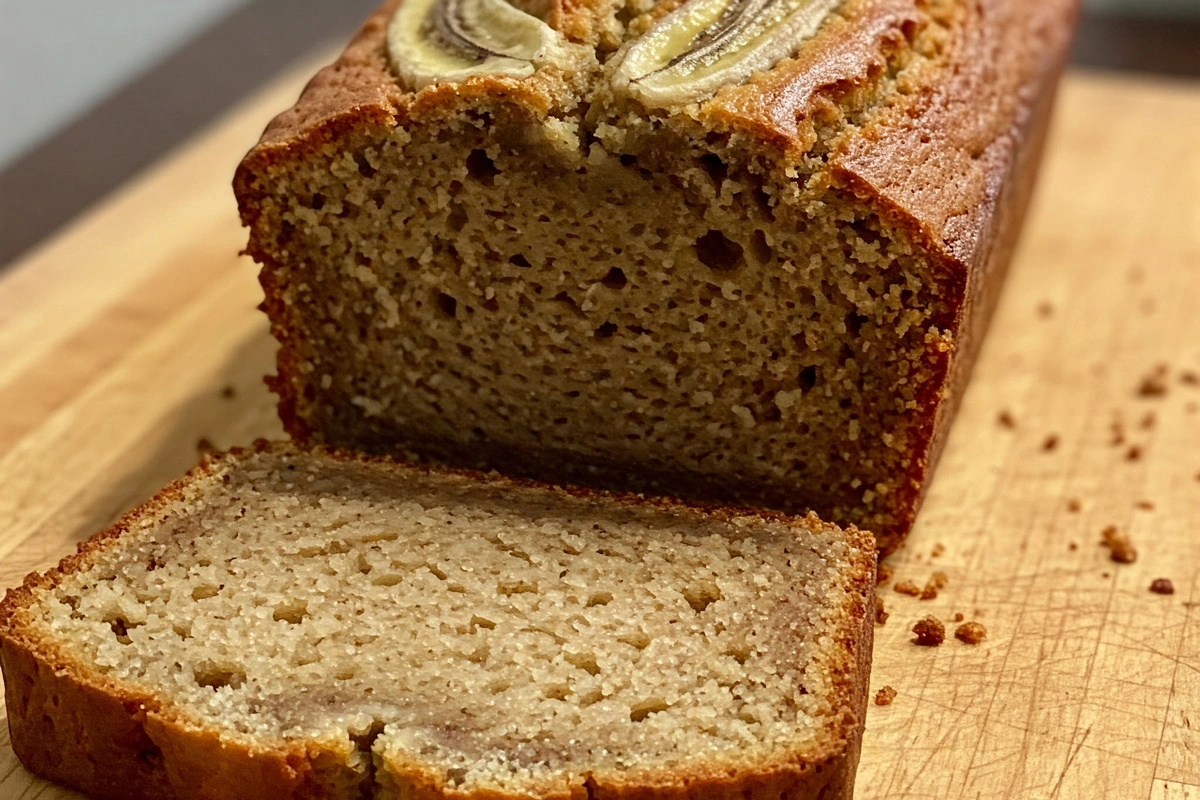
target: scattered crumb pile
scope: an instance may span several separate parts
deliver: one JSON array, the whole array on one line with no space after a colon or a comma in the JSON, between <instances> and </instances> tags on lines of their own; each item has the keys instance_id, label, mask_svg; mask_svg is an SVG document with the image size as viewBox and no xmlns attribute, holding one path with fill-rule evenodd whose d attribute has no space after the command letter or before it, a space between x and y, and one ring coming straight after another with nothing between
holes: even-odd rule
<instances>
[{"instance_id":1,"label":"scattered crumb pile","mask_svg":"<svg viewBox=\"0 0 1200 800\"><path fill-rule=\"evenodd\" d=\"M939 590L945 588L948 582L948 578L944 572L934 572L922 590L919 597L923 600L937 599Z\"/></svg>"},{"instance_id":2,"label":"scattered crumb pile","mask_svg":"<svg viewBox=\"0 0 1200 800\"><path fill-rule=\"evenodd\" d=\"M812 522L801 546L794 526L751 518L727 520L535 490L492 487L459 477L413 472L408 480L363 464L259 454L192 485L173 507L93 556L92 567L68 575L27 613L42 635L63 642L107 675L157 694L237 742L341 741L350 767L367 775L378 762L426 764L458 791L526 791L548 780L580 782L583 771L624 770L716 761L730 766L801 747L831 721L830 690L838 657L833 643L816 638L846 606L849 587L833 576L859 572L845 535Z\"/></svg>"},{"instance_id":3,"label":"scattered crumb pile","mask_svg":"<svg viewBox=\"0 0 1200 800\"><path fill-rule=\"evenodd\" d=\"M1116 526L1109 525L1102 532L1102 545L1110 550L1111 559L1115 562L1125 564L1134 563L1137 559L1137 551L1127 534L1121 533Z\"/></svg>"},{"instance_id":4,"label":"scattered crumb pile","mask_svg":"<svg viewBox=\"0 0 1200 800\"><path fill-rule=\"evenodd\" d=\"M883 686L876 694L874 700L876 706L888 706L892 704L898 692L891 686Z\"/></svg>"}]
</instances>

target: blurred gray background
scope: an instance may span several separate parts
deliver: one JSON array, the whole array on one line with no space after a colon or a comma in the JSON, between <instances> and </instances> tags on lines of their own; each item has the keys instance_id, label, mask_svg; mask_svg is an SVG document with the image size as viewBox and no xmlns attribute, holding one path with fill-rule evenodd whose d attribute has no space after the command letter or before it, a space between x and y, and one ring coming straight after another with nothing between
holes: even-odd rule
<instances>
[{"instance_id":1,"label":"blurred gray background","mask_svg":"<svg viewBox=\"0 0 1200 800\"><path fill-rule=\"evenodd\" d=\"M34 146L38 141L65 124L227 14L251 0L0 0L0 170ZM1200 0L1090 0L1088 8L1096 13L1189 14L1200 16ZM327 0L337 5L343 0Z\"/></svg>"}]
</instances>

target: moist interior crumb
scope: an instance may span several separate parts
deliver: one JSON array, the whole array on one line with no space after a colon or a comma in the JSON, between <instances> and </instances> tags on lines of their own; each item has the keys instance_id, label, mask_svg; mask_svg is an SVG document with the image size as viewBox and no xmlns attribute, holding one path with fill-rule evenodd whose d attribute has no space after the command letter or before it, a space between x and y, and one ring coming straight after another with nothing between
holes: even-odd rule
<instances>
[{"instance_id":1,"label":"moist interior crumb","mask_svg":"<svg viewBox=\"0 0 1200 800\"><path fill-rule=\"evenodd\" d=\"M826 632L850 590L840 579L854 555L842 533L814 522L801 545L795 525L749 517L726 519L516 488L499 491L471 479L420 473L400 483L387 471L325 460L277 461L264 454L187 487L185 498L90 556L92 566L67 575L30 610L31 624L110 678L159 697L229 739L268 747L294 741L341 741L352 764L365 769L373 756L430 764L460 790L501 786L517 793L589 770L683 769L694 763L740 764L802 749L832 722L831 691L840 657Z\"/></svg>"}]
</instances>

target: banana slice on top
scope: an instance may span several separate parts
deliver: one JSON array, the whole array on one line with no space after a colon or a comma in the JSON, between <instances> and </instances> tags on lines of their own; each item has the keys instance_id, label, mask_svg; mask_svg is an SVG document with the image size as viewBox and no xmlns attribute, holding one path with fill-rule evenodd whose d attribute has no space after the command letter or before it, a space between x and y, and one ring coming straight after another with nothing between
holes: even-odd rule
<instances>
[{"instance_id":1,"label":"banana slice on top","mask_svg":"<svg viewBox=\"0 0 1200 800\"><path fill-rule=\"evenodd\" d=\"M667 106L703 99L724 85L744 82L753 72L768 69L782 59L792 56L804 40L811 38L843 0L690 0L661 19L627 49L613 77L613 86L651 106Z\"/></svg>"},{"instance_id":2,"label":"banana slice on top","mask_svg":"<svg viewBox=\"0 0 1200 800\"><path fill-rule=\"evenodd\" d=\"M389 25L387 40L393 67L410 87L417 89L432 83L461 80L471 75L487 74L523 77L531 75L539 65L559 58L566 46L565 38L542 20L515 7L505 0L404 0Z\"/></svg>"}]
</instances>

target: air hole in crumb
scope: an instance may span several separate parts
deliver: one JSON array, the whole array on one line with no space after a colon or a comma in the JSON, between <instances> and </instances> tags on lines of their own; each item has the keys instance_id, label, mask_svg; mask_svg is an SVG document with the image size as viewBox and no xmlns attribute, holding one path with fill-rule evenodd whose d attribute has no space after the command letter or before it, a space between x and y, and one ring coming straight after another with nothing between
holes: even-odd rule
<instances>
[{"instance_id":1,"label":"air hole in crumb","mask_svg":"<svg viewBox=\"0 0 1200 800\"><path fill-rule=\"evenodd\" d=\"M483 149L476 149L471 151L466 160L466 165L469 177L482 183L486 186L493 186L494 178L499 172L494 163Z\"/></svg>"},{"instance_id":2,"label":"air hole in crumb","mask_svg":"<svg viewBox=\"0 0 1200 800\"><path fill-rule=\"evenodd\" d=\"M750 252L755 261L760 264L767 264L773 259L774 255L773 251L766 239L765 233L761 230L756 229L751 237L750 246Z\"/></svg>"},{"instance_id":3,"label":"air hole in crumb","mask_svg":"<svg viewBox=\"0 0 1200 800\"><path fill-rule=\"evenodd\" d=\"M727 177L728 171L728 167L724 161L718 156L712 153L701 156L699 160L702 167L715 182L719 186L723 180Z\"/></svg>"},{"instance_id":4,"label":"air hole in crumb","mask_svg":"<svg viewBox=\"0 0 1200 800\"><path fill-rule=\"evenodd\" d=\"M509 262L513 265L522 268L530 268L531 264L523 254L515 254L509 258Z\"/></svg>"},{"instance_id":5,"label":"air hole in crumb","mask_svg":"<svg viewBox=\"0 0 1200 800\"><path fill-rule=\"evenodd\" d=\"M314 193L309 206L314 210L322 210L325 204L326 200L323 194L319 193Z\"/></svg>"},{"instance_id":6,"label":"air hole in crumb","mask_svg":"<svg viewBox=\"0 0 1200 800\"><path fill-rule=\"evenodd\" d=\"M298 624L308 616L308 610L306 604L281 605L275 609L273 613L273 620L286 622L290 624Z\"/></svg>"},{"instance_id":7,"label":"air hole in crumb","mask_svg":"<svg viewBox=\"0 0 1200 800\"><path fill-rule=\"evenodd\" d=\"M612 267L601 281L604 286L610 289L619 290L624 288L628 282L625 273L618 267Z\"/></svg>"},{"instance_id":8,"label":"air hole in crumb","mask_svg":"<svg viewBox=\"0 0 1200 800\"><path fill-rule=\"evenodd\" d=\"M402 577L400 574L393 573L381 575L372 578L371 583L376 586L380 586L389 587L399 585L402 581Z\"/></svg>"},{"instance_id":9,"label":"air hole in crumb","mask_svg":"<svg viewBox=\"0 0 1200 800\"><path fill-rule=\"evenodd\" d=\"M473 615L470 623L473 628L481 627L490 630L495 629L496 625L494 621L478 615Z\"/></svg>"},{"instance_id":10,"label":"air hole in crumb","mask_svg":"<svg viewBox=\"0 0 1200 800\"><path fill-rule=\"evenodd\" d=\"M465 783L468 772L466 768L458 767L447 769L447 782L453 786L457 786Z\"/></svg>"},{"instance_id":11,"label":"air hole in crumb","mask_svg":"<svg viewBox=\"0 0 1200 800\"><path fill-rule=\"evenodd\" d=\"M732 271L744 264L743 249L741 245L727 237L719 231L711 230L695 241L695 249L698 259L706 266L716 271Z\"/></svg>"},{"instance_id":12,"label":"air hole in crumb","mask_svg":"<svg viewBox=\"0 0 1200 800\"><path fill-rule=\"evenodd\" d=\"M565 701L567 697L571 694L570 688L564 685L555 685L548 688L545 693L545 697L552 700Z\"/></svg>"},{"instance_id":13,"label":"air hole in crumb","mask_svg":"<svg viewBox=\"0 0 1200 800\"><path fill-rule=\"evenodd\" d=\"M811 365L801 370L798 383L804 394L810 391L816 386L817 380L817 366Z\"/></svg>"},{"instance_id":14,"label":"air hole in crumb","mask_svg":"<svg viewBox=\"0 0 1200 800\"><path fill-rule=\"evenodd\" d=\"M581 707L588 707L597 703L603 699L603 692L599 689L594 689L579 697L578 702Z\"/></svg>"},{"instance_id":15,"label":"air hole in crumb","mask_svg":"<svg viewBox=\"0 0 1200 800\"><path fill-rule=\"evenodd\" d=\"M504 596L511 596L521 594L537 593L537 585L523 581L500 581L497 586L497 593Z\"/></svg>"},{"instance_id":16,"label":"air hole in crumb","mask_svg":"<svg viewBox=\"0 0 1200 800\"><path fill-rule=\"evenodd\" d=\"M684 589L683 594L690 607L697 613L701 613L706 610L709 605L723 597L719 588L711 584L693 584Z\"/></svg>"},{"instance_id":17,"label":"air hole in crumb","mask_svg":"<svg viewBox=\"0 0 1200 800\"><path fill-rule=\"evenodd\" d=\"M130 644L131 640L128 634L128 628L137 626L129 626L127 620L119 617L109 622L110 627L120 644Z\"/></svg>"},{"instance_id":18,"label":"air hole in crumb","mask_svg":"<svg viewBox=\"0 0 1200 800\"><path fill-rule=\"evenodd\" d=\"M587 604L587 608L606 605L613 600L613 594L606 592L598 592L590 595Z\"/></svg>"},{"instance_id":19,"label":"air hole in crumb","mask_svg":"<svg viewBox=\"0 0 1200 800\"><path fill-rule=\"evenodd\" d=\"M636 631L619 637L617 641L631 646L639 650L645 650L651 643L652 639L650 635L642 631Z\"/></svg>"},{"instance_id":20,"label":"air hole in crumb","mask_svg":"<svg viewBox=\"0 0 1200 800\"><path fill-rule=\"evenodd\" d=\"M200 686L216 690L227 687L237 689L245 682L245 673L238 669L211 664L204 664L194 674L196 683Z\"/></svg>"},{"instance_id":21,"label":"air hole in crumb","mask_svg":"<svg viewBox=\"0 0 1200 800\"><path fill-rule=\"evenodd\" d=\"M453 318L456 316L457 304L457 300L448 294L441 292L437 296L436 301L439 308L447 317Z\"/></svg>"},{"instance_id":22,"label":"air hole in crumb","mask_svg":"<svg viewBox=\"0 0 1200 800\"><path fill-rule=\"evenodd\" d=\"M354 153L354 159L358 167L358 171L363 177L370 178L374 176L378 170L369 163L365 153Z\"/></svg>"},{"instance_id":23,"label":"air hole in crumb","mask_svg":"<svg viewBox=\"0 0 1200 800\"><path fill-rule=\"evenodd\" d=\"M594 334L595 338L611 338L618 328L617 324L610 322L606 322L595 329Z\"/></svg>"},{"instance_id":24,"label":"air hole in crumb","mask_svg":"<svg viewBox=\"0 0 1200 800\"><path fill-rule=\"evenodd\" d=\"M345 681L353 680L356 676L356 671L350 667L339 671L334 676L336 680Z\"/></svg>"},{"instance_id":25,"label":"air hole in crumb","mask_svg":"<svg viewBox=\"0 0 1200 800\"><path fill-rule=\"evenodd\" d=\"M741 645L732 646L725 651L725 655L732 657L738 664L743 665L748 661L753 652L753 647L748 644L739 644Z\"/></svg>"},{"instance_id":26,"label":"air hole in crumb","mask_svg":"<svg viewBox=\"0 0 1200 800\"><path fill-rule=\"evenodd\" d=\"M669 707L666 702L658 698L651 698L638 703L631 707L630 716L631 721L636 722L640 722L645 720L652 714L661 712L667 710Z\"/></svg>"},{"instance_id":27,"label":"air hole in crumb","mask_svg":"<svg viewBox=\"0 0 1200 800\"><path fill-rule=\"evenodd\" d=\"M197 601L213 597L218 594L218 588L211 585L202 585L194 588L191 594L193 600Z\"/></svg>"},{"instance_id":28,"label":"air hole in crumb","mask_svg":"<svg viewBox=\"0 0 1200 800\"><path fill-rule=\"evenodd\" d=\"M564 655L565 660L573 666L588 673L593 676L599 674L601 670L594 655L582 653L568 653Z\"/></svg>"}]
</instances>

